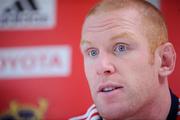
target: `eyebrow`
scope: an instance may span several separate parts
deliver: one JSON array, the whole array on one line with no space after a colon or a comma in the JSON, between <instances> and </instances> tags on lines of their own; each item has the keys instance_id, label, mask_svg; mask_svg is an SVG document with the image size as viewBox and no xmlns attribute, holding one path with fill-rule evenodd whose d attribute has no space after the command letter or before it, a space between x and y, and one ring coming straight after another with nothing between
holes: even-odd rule
<instances>
[{"instance_id":1,"label":"eyebrow","mask_svg":"<svg viewBox=\"0 0 180 120\"><path fill-rule=\"evenodd\" d=\"M91 46L92 42L85 40L81 40L80 45L89 44L90 44Z\"/></svg>"},{"instance_id":2,"label":"eyebrow","mask_svg":"<svg viewBox=\"0 0 180 120\"><path fill-rule=\"evenodd\" d=\"M126 33L125 31L125 33L114 35L116 36L111 37L110 41L111 40L115 40L121 38L134 39L135 37L135 35L131 33Z\"/></svg>"},{"instance_id":3,"label":"eyebrow","mask_svg":"<svg viewBox=\"0 0 180 120\"><path fill-rule=\"evenodd\" d=\"M113 41L118 39L121 38L134 39L135 35L134 34L125 32L125 33L118 34L111 37L111 38L109 39ZM90 41L86 40L82 39L84 40L81 40L80 45L89 44L90 45L94 44Z\"/></svg>"}]
</instances>

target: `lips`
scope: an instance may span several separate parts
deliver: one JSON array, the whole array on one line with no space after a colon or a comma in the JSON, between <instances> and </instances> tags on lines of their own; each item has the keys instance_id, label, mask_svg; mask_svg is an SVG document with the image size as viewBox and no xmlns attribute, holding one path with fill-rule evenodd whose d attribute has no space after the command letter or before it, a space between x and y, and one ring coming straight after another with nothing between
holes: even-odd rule
<instances>
[{"instance_id":1,"label":"lips","mask_svg":"<svg viewBox=\"0 0 180 120\"><path fill-rule=\"evenodd\" d=\"M101 92L110 92L114 90L121 88L119 87L106 87L102 89Z\"/></svg>"},{"instance_id":2,"label":"lips","mask_svg":"<svg viewBox=\"0 0 180 120\"><path fill-rule=\"evenodd\" d=\"M121 89L124 87L118 84L112 83L105 83L100 85L99 84L98 91L98 92L103 93L107 93L112 92L116 90Z\"/></svg>"}]
</instances>

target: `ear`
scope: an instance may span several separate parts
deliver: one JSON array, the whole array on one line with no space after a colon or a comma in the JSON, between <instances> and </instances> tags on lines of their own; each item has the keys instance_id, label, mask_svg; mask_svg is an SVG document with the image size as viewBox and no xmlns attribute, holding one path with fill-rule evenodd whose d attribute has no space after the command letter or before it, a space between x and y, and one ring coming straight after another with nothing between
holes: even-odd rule
<instances>
[{"instance_id":1,"label":"ear","mask_svg":"<svg viewBox=\"0 0 180 120\"><path fill-rule=\"evenodd\" d=\"M172 44L168 42L166 43L162 45L161 45L160 49L159 53L160 51L160 55L161 65L159 71L159 75L163 77L167 77L168 76L174 71L176 59L176 53L174 48Z\"/></svg>"}]
</instances>

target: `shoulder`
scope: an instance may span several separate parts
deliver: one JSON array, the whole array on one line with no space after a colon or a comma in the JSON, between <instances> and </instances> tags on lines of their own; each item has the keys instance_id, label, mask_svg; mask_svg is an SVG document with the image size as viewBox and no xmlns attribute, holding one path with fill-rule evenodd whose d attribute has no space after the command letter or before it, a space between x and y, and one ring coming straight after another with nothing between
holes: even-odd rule
<instances>
[{"instance_id":1,"label":"shoulder","mask_svg":"<svg viewBox=\"0 0 180 120\"><path fill-rule=\"evenodd\" d=\"M178 100L178 110L176 120L180 120L180 97Z\"/></svg>"},{"instance_id":2,"label":"shoulder","mask_svg":"<svg viewBox=\"0 0 180 120\"><path fill-rule=\"evenodd\" d=\"M180 97L178 100L178 111L177 114L179 118L180 116Z\"/></svg>"},{"instance_id":3,"label":"shoulder","mask_svg":"<svg viewBox=\"0 0 180 120\"><path fill-rule=\"evenodd\" d=\"M85 114L75 117L69 119L71 120L101 120L101 118L97 110L95 105L94 104L90 106L88 110L87 110Z\"/></svg>"}]
</instances>

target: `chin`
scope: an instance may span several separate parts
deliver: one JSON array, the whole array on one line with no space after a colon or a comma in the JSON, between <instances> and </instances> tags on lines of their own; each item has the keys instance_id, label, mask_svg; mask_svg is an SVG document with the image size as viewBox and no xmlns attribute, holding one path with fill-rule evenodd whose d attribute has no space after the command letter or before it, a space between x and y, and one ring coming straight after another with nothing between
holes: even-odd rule
<instances>
[{"instance_id":1,"label":"chin","mask_svg":"<svg viewBox=\"0 0 180 120\"><path fill-rule=\"evenodd\" d=\"M104 119L109 120L121 120L125 119L128 115L129 114L129 110L126 109L128 108L124 108L121 106L117 106L119 107L115 106L105 105L104 106L100 107L97 108L100 114ZM105 106L106 106L107 107L103 107Z\"/></svg>"},{"instance_id":2,"label":"chin","mask_svg":"<svg viewBox=\"0 0 180 120\"><path fill-rule=\"evenodd\" d=\"M100 113L101 116L106 120L124 120L125 119L127 115L126 115L123 113L118 112L120 113L115 113L110 111L107 113Z\"/></svg>"}]
</instances>

